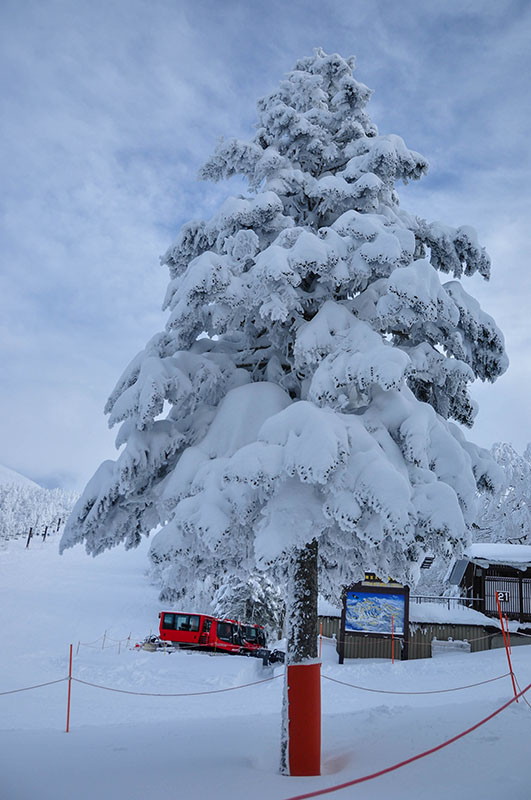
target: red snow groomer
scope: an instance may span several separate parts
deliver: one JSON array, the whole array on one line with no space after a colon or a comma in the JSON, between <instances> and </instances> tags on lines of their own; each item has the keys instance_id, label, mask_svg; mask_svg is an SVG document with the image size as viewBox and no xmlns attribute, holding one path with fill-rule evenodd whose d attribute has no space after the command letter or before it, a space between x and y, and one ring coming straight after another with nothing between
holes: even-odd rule
<instances>
[{"instance_id":1,"label":"red snow groomer","mask_svg":"<svg viewBox=\"0 0 531 800\"><path fill-rule=\"evenodd\" d=\"M262 659L264 664L283 661L283 653L276 650L268 651L264 627L256 624L243 624L236 620L216 618L209 615L195 613L163 611L159 613L159 637L150 636L143 644L137 646L150 650L179 648L203 651L255 656Z\"/></svg>"},{"instance_id":2,"label":"red snow groomer","mask_svg":"<svg viewBox=\"0 0 531 800\"><path fill-rule=\"evenodd\" d=\"M229 653L242 653L245 647L240 624L234 620L220 619L202 614L175 612L159 612L160 622L159 630L161 641L179 647L210 650L216 650Z\"/></svg>"}]
</instances>

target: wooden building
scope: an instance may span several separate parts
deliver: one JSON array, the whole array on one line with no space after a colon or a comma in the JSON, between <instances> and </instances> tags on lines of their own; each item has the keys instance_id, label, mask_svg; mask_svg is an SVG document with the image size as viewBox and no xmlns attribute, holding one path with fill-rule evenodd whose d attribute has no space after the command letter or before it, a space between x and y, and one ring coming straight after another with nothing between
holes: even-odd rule
<instances>
[{"instance_id":1,"label":"wooden building","mask_svg":"<svg viewBox=\"0 0 531 800\"><path fill-rule=\"evenodd\" d=\"M409 626L408 659L431 658L434 639L440 642L469 642L471 653L504 647L503 637L500 629L491 625L420 622L410 622ZM359 636L348 636L343 645L344 659L391 659L391 641L389 637ZM319 630L326 639L335 641L334 645L339 657L341 630L341 619L339 615L319 616ZM394 639L394 660L401 660L403 656L402 641ZM511 642L513 646L529 644L530 638L522 638L511 632Z\"/></svg>"},{"instance_id":2,"label":"wooden building","mask_svg":"<svg viewBox=\"0 0 531 800\"><path fill-rule=\"evenodd\" d=\"M490 543L478 543L470 546L462 559L457 559L454 563L449 576L449 583L460 587L462 596L469 598L469 606L489 617L499 617L496 596L498 592L502 612L509 619L524 623L531 623L531 546L527 545L496 544Z\"/></svg>"}]
</instances>

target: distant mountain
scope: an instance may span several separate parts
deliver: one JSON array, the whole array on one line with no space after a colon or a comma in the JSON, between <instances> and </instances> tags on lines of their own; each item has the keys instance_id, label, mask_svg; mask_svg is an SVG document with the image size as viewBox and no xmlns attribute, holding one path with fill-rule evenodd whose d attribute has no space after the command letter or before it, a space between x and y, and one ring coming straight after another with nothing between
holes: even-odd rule
<instances>
[{"instance_id":1,"label":"distant mountain","mask_svg":"<svg viewBox=\"0 0 531 800\"><path fill-rule=\"evenodd\" d=\"M1 464L0 465L0 485L14 485L23 487L42 488L41 486L25 476Z\"/></svg>"}]
</instances>

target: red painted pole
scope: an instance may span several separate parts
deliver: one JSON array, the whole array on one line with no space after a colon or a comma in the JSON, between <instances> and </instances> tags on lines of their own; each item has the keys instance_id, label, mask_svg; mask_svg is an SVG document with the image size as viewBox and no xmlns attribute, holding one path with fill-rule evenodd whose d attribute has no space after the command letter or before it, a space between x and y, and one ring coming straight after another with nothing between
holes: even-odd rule
<instances>
[{"instance_id":1,"label":"red painted pole","mask_svg":"<svg viewBox=\"0 0 531 800\"><path fill-rule=\"evenodd\" d=\"M316 663L291 665L287 666L288 702L288 735L289 739L288 748L289 772L290 776L305 776L320 775L321 739L321 725L320 664Z\"/></svg>"},{"instance_id":2,"label":"red painted pole","mask_svg":"<svg viewBox=\"0 0 531 800\"><path fill-rule=\"evenodd\" d=\"M72 655L73 645L70 644L69 664L68 687L67 710L66 732L69 732L70 713L71 695L72 669Z\"/></svg>"},{"instance_id":3,"label":"red painted pole","mask_svg":"<svg viewBox=\"0 0 531 800\"><path fill-rule=\"evenodd\" d=\"M508 624L507 614L505 614L505 618L506 630L508 642L509 649L509 653L512 653L512 651L510 639L510 635L509 631Z\"/></svg>"},{"instance_id":4,"label":"red painted pole","mask_svg":"<svg viewBox=\"0 0 531 800\"><path fill-rule=\"evenodd\" d=\"M394 664L394 617L392 614L391 619L391 633L392 653L392 664Z\"/></svg>"},{"instance_id":5,"label":"red painted pole","mask_svg":"<svg viewBox=\"0 0 531 800\"><path fill-rule=\"evenodd\" d=\"M512 681L513 689L516 700L518 703L517 693L514 676L511 663L510 654L508 646L507 639L504 627L503 618L499 599L498 592L496 592L496 598L499 614L504 641L505 645L507 658Z\"/></svg>"}]
</instances>

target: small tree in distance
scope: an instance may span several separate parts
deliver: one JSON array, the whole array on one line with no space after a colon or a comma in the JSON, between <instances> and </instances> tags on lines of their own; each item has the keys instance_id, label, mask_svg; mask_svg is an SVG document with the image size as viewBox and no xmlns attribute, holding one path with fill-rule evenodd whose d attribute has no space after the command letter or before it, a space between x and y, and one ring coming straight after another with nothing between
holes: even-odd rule
<instances>
[{"instance_id":1,"label":"small tree in distance","mask_svg":"<svg viewBox=\"0 0 531 800\"><path fill-rule=\"evenodd\" d=\"M111 425L122 423L116 444L125 446L116 462L105 462L89 483L68 524L62 547L84 540L88 551L95 554L122 541L132 547L155 526L163 524L150 549L164 587L179 590L191 579L207 578L217 568L246 580L258 567L286 585L288 666L316 659L317 575L322 593L337 598L343 584L362 578L365 570L410 584L426 551L447 556L463 547L476 511L476 492L493 488L495 470L487 453L468 442L452 420L471 427L476 410L467 389L474 379L494 381L507 367L503 338L493 321L464 290L459 279L477 272L488 279L490 261L472 229L427 222L400 209L394 183L421 178L428 163L395 135L380 135L365 111L371 91L352 77L354 61L319 51L299 61L276 91L259 101L257 131L251 141L224 140L201 171L201 177L217 181L237 174L248 179L249 195L228 199L210 221L188 222L163 259L171 275L165 304L170 313L165 331L155 336L126 369L107 405ZM281 769L291 772L285 715ZM441 273L453 278L441 284Z\"/></svg>"},{"instance_id":2,"label":"small tree in distance","mask_svg":"<svg viewBox=\"0 0 531 800\"><path fill-rule=\"evenodd\" d=\"M502 470L503 479L496 492L482 498L479 514L473 532L474 541L505 542L512 544L531 544L531 443L527 446L522 456L509 444L497 442L491 449L493 457Z\"/></svg>"}]
</instances>

